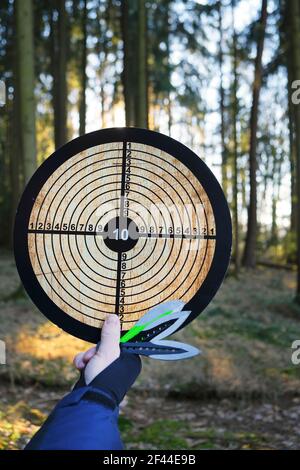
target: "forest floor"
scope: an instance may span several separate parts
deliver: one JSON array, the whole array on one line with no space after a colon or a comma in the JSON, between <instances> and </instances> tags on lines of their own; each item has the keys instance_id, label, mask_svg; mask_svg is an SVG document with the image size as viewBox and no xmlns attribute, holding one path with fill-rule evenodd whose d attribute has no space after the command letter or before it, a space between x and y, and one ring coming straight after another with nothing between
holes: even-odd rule
<instances>
[{"instance_id":1,"label":"forest floor","mask_svg":"<svg viewBox=\"0 0 300 470\"><path fill-rule=\"evenodd\" d=\"M186 361L172 363L143 359L143 371L121 407L120 424L122 436L127 449L300 449L300 367L291 363L291 343L300 337L300 308L293 303L295 284L295 273L282 270L260 268L254 271L243 271L238 279L228 275L217 295L206 310L184 330L174 335L174 339L183 340L201 348L203 355ZM41 424L58 399L70 389L78 376L72 365L72 357L79 351L87 347L87 343L67 335L44 318L26 297L14 294L18 288L19 281L11 254L3 252L0 257L0 339L5 340L7 351L7 365L0 365L0 449L21 449Z\"/></svg>"}]
</instances>

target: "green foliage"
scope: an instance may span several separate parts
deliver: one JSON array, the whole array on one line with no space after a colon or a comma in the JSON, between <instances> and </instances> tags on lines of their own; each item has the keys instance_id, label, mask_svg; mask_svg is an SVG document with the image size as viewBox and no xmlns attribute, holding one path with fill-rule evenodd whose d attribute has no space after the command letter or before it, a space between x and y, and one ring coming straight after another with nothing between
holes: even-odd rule
<instances>
[{"instance_id":1,"label":"green foliage","mask_svg":"<svg viewBox=\"0 0 300 470\"><path fill-rule=\"evenodd\" d=\"M144 443L148 448L154 446L158 449L184 449L188 447L187 441L181 436L183 430L186 431L189 427L189 423L182 421L176 421L171 419L169 420L159 420L150 424L144 429L137 433L127 434L126 439L127 442L136 443L140 445Z\"/></svg>"}]
</instances>

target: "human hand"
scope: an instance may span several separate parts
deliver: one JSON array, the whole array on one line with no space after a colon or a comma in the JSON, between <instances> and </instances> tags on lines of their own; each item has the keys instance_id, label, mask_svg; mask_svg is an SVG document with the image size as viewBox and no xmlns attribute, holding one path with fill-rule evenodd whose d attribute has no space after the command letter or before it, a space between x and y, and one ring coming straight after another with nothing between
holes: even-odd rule
<instances>
[{"instance_id":1,"label":"human hand","mask_svg":"<svg viewBox=\"0 0 300 470\"><path fill-rule=\"evenodd\" d=\"M101 340L98 350L96 346L93 347L84 352L77 354L74 359L74 364L79 371L84 370L84 378L87 385L101 372L106 368L120 356L120 321L118 316L114 314L109 314L104 323L101 333Z\"/></svg>"}]
</instances>

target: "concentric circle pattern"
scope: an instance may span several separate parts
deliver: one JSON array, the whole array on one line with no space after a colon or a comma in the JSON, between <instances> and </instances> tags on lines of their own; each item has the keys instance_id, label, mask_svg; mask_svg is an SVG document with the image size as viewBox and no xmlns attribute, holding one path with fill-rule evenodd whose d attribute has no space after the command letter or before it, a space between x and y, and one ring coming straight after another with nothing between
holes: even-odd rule
<instances>
[{"instance_id":1,"label":"concentric circle pattern","mask_svg":"<svg viewBox=\"0 0 300 470\"><path fill-rule=\"evenodd\" d=\"M199 293L214 264L220 263L213 288L209 283L203 294L203 305L208 303L225 274L230 252L230 217L223 194L215 179L201 160L178 143L178 154L173 154L174 141L157 133L135 129L99 131L89 143L85 135L83 145L64 146L59 152L67 151L60 161L58 155L51 156L47 168L42 165L26 189L17 214L15 230L15 250L18 269L26 288L34 301L50 319L73 334L91 341L97 341L102 324L108 313L120 314L123 332L127 330L150 308L169 299L181 299L188 303ZM215 210L213 198L209 194L209 178L213 178L213 186L219 190L218 206L222 205L219 225L216 219L221 209ZM204 171L205 188L198 174L191 168L198 163ZM218 233L222 217L226 219L226 233ZM224 244L216 250L218 237L223 237ZM173 143L170 147L163 145L164 139ZM184 164L192 159L193 165ZM27 245L21 248L19 243Z\"/></svg>"}]
</instances>

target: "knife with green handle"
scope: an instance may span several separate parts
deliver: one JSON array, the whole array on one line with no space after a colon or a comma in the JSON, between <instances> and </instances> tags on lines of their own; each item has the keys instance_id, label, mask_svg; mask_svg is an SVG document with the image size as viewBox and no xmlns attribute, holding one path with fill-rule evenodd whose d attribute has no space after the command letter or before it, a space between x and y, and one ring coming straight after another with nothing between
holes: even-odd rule
<instances>
[{"instance_id":1,"label":"knife with green handle","mask_svg":"<svg viewBox=\"0 0 300 470\"><path fill-rule=\"evenodd\" d=\"M176 360L190 358L202 352L200 350L187 344L175 341L165 340L162 339L176 332L185 321L191 313L191 311L182 311L185 303L179 300L172 300L156 306L143 315L136 324L121 337L120 342L121 350L132 353L148 356L154 359L169 360Z\"/></svg>"}]
</instances>

